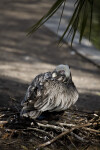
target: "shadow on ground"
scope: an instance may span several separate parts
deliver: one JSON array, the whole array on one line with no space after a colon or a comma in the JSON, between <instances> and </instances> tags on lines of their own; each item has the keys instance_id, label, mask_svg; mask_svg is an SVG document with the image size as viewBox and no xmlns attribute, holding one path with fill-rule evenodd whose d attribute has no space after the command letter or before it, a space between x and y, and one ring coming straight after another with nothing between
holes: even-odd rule
<instances>
[{"instance_id":1,"label":"shadow on ground","mask_svg":"<svg viewBox=\"0 0 100 150\"><path fill-rule=\"evenodd\" d=\"M10 105L11 101L12 98L16 99L20 103L22 99L23 99L28 86L28 84L22 83L19 81L15 81L15 80L11 78L3 79L1 77L0 81L0 85L3 85L1 86L0 87L0 107L6 107L4 106L8 107ZM98 95L86 93L82 94L81 92L80 95L79 99L76 104L77 108L77 109L87 111L95 111L100 109L100 96Z\"/></svg>"}]
</instances>

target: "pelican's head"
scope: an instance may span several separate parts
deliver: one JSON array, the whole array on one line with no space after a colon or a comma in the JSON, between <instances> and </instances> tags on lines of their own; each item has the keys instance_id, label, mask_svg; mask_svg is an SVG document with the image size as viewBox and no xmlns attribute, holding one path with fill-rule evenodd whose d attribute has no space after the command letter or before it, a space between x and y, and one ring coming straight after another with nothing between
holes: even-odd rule
<instances>
[{"instance_id":1,"label":"pelican's head","mask_svg":"<svg viewBox=\"0 0 100 150\"><path fill-rule=\"evenodd\" d=\"M57 76L57 75L66 76L66 78L69 78L71 73L70 70L69 66L67 65L60 64L62 65L58 65L53 72L52 75L53 78Z\"/></svg>"}]
</instances>

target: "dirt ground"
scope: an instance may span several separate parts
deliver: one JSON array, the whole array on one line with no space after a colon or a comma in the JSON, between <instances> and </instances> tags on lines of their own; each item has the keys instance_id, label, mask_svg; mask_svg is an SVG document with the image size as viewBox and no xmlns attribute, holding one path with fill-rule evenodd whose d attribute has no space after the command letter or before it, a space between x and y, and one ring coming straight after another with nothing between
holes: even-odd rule
<instances>
[{"instance_id":1,"label":"dirt ground","mask_svg":"<svg viewBox=\"0 0 100 150\"><path fill-rule=\"evenodd\" d=\"M26 37L26 30L38 20L48 9L54 1L40 0L29 0L31 1L25 0L0 0L0 107L5 106L9 106L11 96L19 101L21 101L25 94L27 88L29 84L36 75L40 73L52 70L56 65L61 64L66 64L70 65L72 74L73 80L79 92L80 96L78 101L76 105L78 109L92 111L100 110L100 69L75 53L69 46L65 44L61 47L57 47L56 42L58 38L55 34L51 32L44 26L36 32L30 37ZM20 143L27 141L27 139L17 139L17 147L13 145L13 146L8 144L8 147L2 147L2 145L0 149L22 149L26 150L24 146L20 147ZM0 145L8 140L0 140ZM34 143L39 141L33 137ZM7 143L12 142L11 140Z\"/></svg>"}]
</instances>

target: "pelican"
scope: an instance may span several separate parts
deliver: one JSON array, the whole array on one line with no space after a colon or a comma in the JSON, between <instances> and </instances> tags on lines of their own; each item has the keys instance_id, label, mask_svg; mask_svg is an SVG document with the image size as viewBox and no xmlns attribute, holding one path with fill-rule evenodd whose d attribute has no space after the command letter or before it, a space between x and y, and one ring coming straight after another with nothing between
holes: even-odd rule
<instances>
[{"instance_id":1,"label":"pelican","mask_svg":"<svg viewBox=\"0 0 100 150\"><path fill-rule=\"evenodd\" d=\"M58 65L53 71L40 74L35 77L32 82L29 86L26 92L26 94L24 98L21 103L22 107L20 114L21 117L28 117L32 119L36 119L39 118L40 115L45 112L49 112L53 113L54 112L58 113L64 111L65 111L71 106L75 104L75 103L78 99L79 95L77 90L72 80L71 72L69 67L70 66L61 64L62 65Z\"/></svg>"}]
</instances>

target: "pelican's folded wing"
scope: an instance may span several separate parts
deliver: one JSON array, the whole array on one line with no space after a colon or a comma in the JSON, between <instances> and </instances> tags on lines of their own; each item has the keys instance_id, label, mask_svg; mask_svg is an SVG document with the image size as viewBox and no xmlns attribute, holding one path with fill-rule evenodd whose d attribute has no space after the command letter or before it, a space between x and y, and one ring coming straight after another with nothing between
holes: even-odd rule
<instances>
[{"instance_id":1,"label":"pelican's folded wing","mask_svg":"<svg viewBox=\"0 0 100 150\"><path fill-rule=\"evenodd\" d=\"M47 72L43 74L40 74L34 78L34 79L28 88L24 98L21 103L22 107L23 106L30 100L33 100L33 102L35 98L40 96L41 92L41 91L43 88L44 81L45 83L46 81L47 80L51 78L51 72Z\"/></svg>"},{"instance_id":2,"label":"pelican's folded wing","mask_svg":"<svg viewBox=\"0 0 100 150\"><path fill-rule=\"evenodd\" d=\"M44 88L41 99L38 99L34 104L34 108L35 108L40 111L42 112L47 111L53 112L54 111L63 111L68 109L66 108L68 108L76 102L78 98L78 93L76 87L72 84L68 85L68 87L64 84L60 82L56 81L51 81L51 80L47 82L45 82L44 87Z\"/></svg>"}]
</instances>

